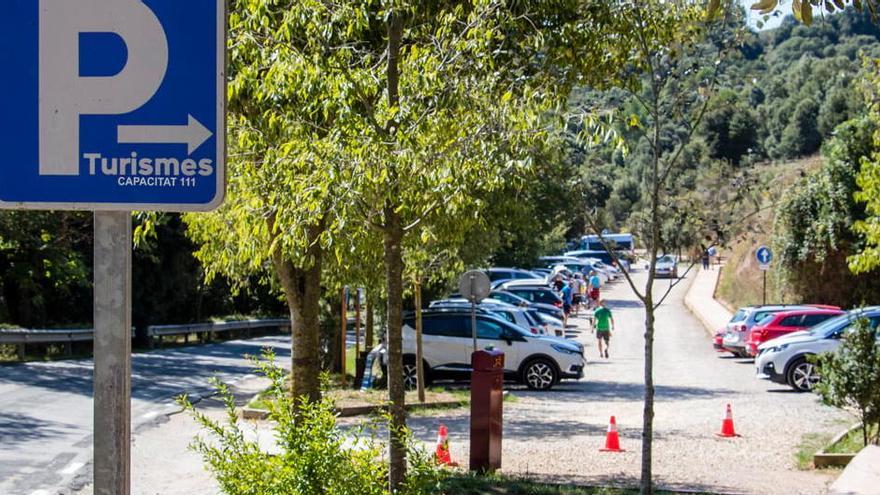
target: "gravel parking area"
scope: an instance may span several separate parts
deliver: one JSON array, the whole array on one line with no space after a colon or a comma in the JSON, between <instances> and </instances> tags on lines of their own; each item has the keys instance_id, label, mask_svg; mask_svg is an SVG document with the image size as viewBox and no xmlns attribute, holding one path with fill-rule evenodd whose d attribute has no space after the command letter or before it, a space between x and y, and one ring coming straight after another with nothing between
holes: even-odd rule
<instances>
[{"instance_id":1,"label":"gravel parking area","mask_svg":"<svg viewBox=\"0 0 880 495\"><path fill-rule=\"evenodd\" d=\"M848 416L819 404L815 395L790 392L786 387L755 379L752 361L728 358L715 352L704 328L682 305L689 281L679 284L658 312L655 354L656 407L655 412L654 471L658 485L709 491L762 494L824 494L833 474L796 470L794 455L804 433L835 433L847 425ZM613 311L618 330L613 334L610 359L600 359L585 319L575 319L580 331L575 337L587 346L588 363L585 380L564 382L550 392L538 393L511 386L517 401L505 403L503 458L503 472L581 483L637 484L640 468L640 445L643 384L643 308L623 281L603 294ZM433 446L440 421L449 427L453 460L467 465L469 415L467 409L451 414L410 418L410 424L418 437ZM610 415L617 417L624 453L600 453ZM737 433L743 436L731 439L717 437L726 404L732 404ZM643 283L645 274L636 275L638 282Z\"/></svg>"}]
</instances>

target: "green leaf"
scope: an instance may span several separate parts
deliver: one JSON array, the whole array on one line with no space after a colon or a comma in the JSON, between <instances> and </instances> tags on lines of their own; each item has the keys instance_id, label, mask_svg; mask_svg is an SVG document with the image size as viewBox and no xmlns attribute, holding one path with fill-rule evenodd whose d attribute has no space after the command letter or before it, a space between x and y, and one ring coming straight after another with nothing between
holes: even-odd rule
<instances>
[{"instance_id":1,"label":"green leaf","mask_svg":"<svg viewBox=\"0 0 880 495\"><path fill-rule=\"evenodd\" d=\"M801 18L803 19L803 23L809 27L812 23L813 19L813 15L812 4L808 1L805 0L801 2Z\"/></svg>"},{"instance_id":2,"label":"green leaf","mask_svg":"<svg viewBox=\"0 0 880 495\"><path fill-rule=\"evenodd\" d=\"M749 6L751 10L766 11L771 11L776 8L778 4L778 0L761 0Z\"/></svg>"}]
</instances>

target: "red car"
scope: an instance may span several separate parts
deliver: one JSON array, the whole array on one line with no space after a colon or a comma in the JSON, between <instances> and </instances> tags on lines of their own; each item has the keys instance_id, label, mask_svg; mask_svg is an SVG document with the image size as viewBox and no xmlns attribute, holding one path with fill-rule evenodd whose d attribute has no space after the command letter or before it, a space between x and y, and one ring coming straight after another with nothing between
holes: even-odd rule
<instances>
[{"instance_id":1,"label":"red car","mask_svg":"<svg viewBox=\"0 0 880 495\"><path fill-rule=\"evenodd\" d=\"M758 353L757 346L767 341L786 334L807 329L845 312L839 309L817 309L803 309L780 312L769 315L755 325L747 334L745 349L748 354L753 357Z\"/></svg>"}]
</instances>

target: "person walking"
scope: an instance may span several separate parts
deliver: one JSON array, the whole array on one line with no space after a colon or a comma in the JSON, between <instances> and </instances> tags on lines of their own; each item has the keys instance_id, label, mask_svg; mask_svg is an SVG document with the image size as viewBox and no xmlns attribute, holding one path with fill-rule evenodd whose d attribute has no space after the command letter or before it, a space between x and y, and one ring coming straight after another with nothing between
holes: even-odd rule
<instances>
[{"instance_id":1,"label":"person walking","mask_svg":"<svg viewBox=\"0 0 880 495\"><path fill-rule=\"evenodd\" d=\"M571 280L572 300L572 314L576 317L578 316L579 308L581 302L581 288L583 285L582 275L579 272L574 274Z\"/></svg>"},{"instance_id":2,"label":"person walking","mask_svg":"<svg viewBox=\"0 0 880 495\"><path fill-rule=\"evenodd\" d=\"M563 302L563 330L567 328L567 324L569 316L572 310L573 294L571 284L571 282L565 283L561 291Z\"/></svg>"},{"instance_id":3,"label":"person walking","mask_svg":"<svg viewBox=\"0 0 880 495\"><path fill-rule=\"evenodd\" d=\"M554 290L558 291L556 292L561 292L565 284L565 281L563 280L563 276L561 273L557 273L554 278L553 285Z\"/></svg>"},{"instance_id":4,"label":"person walking","mask_svg":"<svg viewBox=\"0 0 880 495\"><path fill-rule=\"evenodd\" d=\"M590 308L595 308L597 304L600 297L600 289L601 283L600 279L594 270L590 272L589 286L588 288L589 290Z\"/></svg>"},{"instance_id":5,"label":"person walking","mask_svg":"<svg viewBox=\"0 0 880 495\"><path fill-rule=\"evenodd\" d=\"M709 250L704 249L702 255L702 266L703 270L708 270L710 266L710 255Z\"/></svg>"},{"instance_id":6,"label":"person walking","mask_svg":"<svg viewBox=\"0 0 880 495\"><path fill-rule=\"evenodd\" d=\"M597 339L597 343L600 357L609 358L609 352L611 332L614 330L614 322L612 313L603 300L598 300L598 308L594 311L595 327Z\"/></svg>"}]
</instances>

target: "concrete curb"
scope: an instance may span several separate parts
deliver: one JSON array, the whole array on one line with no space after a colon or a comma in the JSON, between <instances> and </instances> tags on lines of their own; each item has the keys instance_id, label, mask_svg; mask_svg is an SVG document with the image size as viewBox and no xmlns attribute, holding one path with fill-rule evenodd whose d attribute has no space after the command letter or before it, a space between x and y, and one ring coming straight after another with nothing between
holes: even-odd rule
<instances>
[{"instance_id":1,"label":"concrete curb","mask_svg":"<svg viewBox=\"0 0 880 495\"><path fill-rule=\"evenodd\" d=\"M710 336L714 336L715 332L726 325L732 314L726 307L713 297L717 286L721 271L720 269L705 271L701 269L697 271L684 298L684 305L703 325Z\"/></svg>"},{"instance_id":2,"label":"concrete curb","mask_svg":"<svg viewBox=\"0 0 880 495\"><path fill-rule=\"evenodd\" d=\"M819 468L834 466L846 466L856 455L856 453L829 453L823 448L814 454L813 459L814 467ZM861 428L861 424L856 424L841 432L837 435L829 442L828 447L832 447L839 442L851 432Z\"/></svg>"},{"instance_id":3,"label":"concrete curb","mask_svg":"<svg viewBox=\"0 0 880 495\"><path fill-rule=\"evenodd\" d=\"M840 476L831 486L829 490L829 495L875 495L880 494L880 446L869 445L856 455Z\"/></svg>"}]
</instances>

